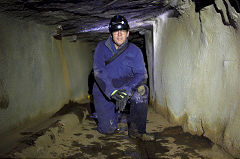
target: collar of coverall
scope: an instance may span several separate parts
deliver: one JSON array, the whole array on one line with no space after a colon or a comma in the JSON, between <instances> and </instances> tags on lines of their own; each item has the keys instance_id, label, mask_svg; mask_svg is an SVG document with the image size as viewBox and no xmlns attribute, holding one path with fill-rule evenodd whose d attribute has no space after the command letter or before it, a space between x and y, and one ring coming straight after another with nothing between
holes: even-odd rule
<instances>
[{"instance_id":1,"label":"collar of coverall","mask_svg":"<svg viewBox=\"0 0 240 159\"><path fill-rule=\"evenodd\" d=\"M111 36L108 36L110 37L106 40L105 45L110 49L113 54L116 53L116 49L114 45L114 43ZM120 49L125 46L128 42L128 39L126 39L126 41L117 49Z\"/></svg>"}]
</instances>

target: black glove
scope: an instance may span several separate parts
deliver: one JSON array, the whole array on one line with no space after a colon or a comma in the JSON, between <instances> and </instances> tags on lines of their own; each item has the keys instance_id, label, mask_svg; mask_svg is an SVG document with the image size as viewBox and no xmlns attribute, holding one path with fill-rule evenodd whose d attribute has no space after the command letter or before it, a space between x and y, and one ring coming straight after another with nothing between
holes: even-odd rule
<instances>
[{"instance_id":1,"label":"black glove","mask_svg":"<svg viewBox=\"0 0 240 159\"><path fill-rule=\"evenodd\" d=\"M127 103L128 97L128 96L125 90L116 90L112 93L111 98L114 99L116 102L116 109L121 110L119 111L123 111Z\"/></svg>"}]
</instances>

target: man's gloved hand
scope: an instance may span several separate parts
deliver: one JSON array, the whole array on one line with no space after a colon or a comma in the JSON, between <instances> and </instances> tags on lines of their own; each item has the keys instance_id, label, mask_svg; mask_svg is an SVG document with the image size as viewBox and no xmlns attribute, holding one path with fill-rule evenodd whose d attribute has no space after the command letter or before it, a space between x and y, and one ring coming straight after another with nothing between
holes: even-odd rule
<instances>
[{"instance_id":1,"label":"man's gloved hand","mask_svg":"<svg viewBox=\"0 0 240 159\"><path fill-rule=\"evenodd\" d=\"M123 111L127 103L128 97L128 96L125 90L116 90L111 94L111 98L115 100L116 100L116 109L120 109L118 110Z\"/></svg>"}]
</instances>

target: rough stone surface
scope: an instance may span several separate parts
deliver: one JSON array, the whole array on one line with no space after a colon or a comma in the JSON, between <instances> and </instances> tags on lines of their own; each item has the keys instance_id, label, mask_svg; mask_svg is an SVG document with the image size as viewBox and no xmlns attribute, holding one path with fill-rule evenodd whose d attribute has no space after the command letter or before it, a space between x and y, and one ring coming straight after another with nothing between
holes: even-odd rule
<instances>
[{"instance_id":1,"label":"rough stone surface","mask_svg":"<svg viewBox=\"0 0 240 159\"><path fill-rule=\"evenodd\" d=\"M1 127L6 127L22 120L25 115L30 116L42 112L37 108L54 110L70 98L77 99L86 94L86 86L80 88L77 81L87 82L82 77L87 74L91 66L91 57L85 54L76 55L79 50L86 47L80 44L68 43L84 39L95 42L107 37L107 25L110 19L114 14L119 13L127 17L133 32L133 39L139 39L145 32L148 61L151 93L152 101L156 101L156 109L161 111L168 120L183 126L185 131L205 136L214 142L220 145L234 156L240 157L240 146L239 117L240 113L239 94L239 49L240 4L238 0L151 0L128 0L92 0L88 1L70 0L1 0L0 5L0 12L8 17L14 17L14 21L1 16L0 61L1 68L0 85L0 107ZM88 70L82 70L82 74L75 73L78 68L74 63L82 63L81 67ZM69 40L61 42L50 39L52 35L58 40L62 36ZM143 47L143 37L137 43ZM69 52L69 56L63 56L63 52ZM23 37L33 43L24 42ZM48 27L35 24L36 23L48 25ZM57 89L57 95L52 92ZM146 28L154 32L145 31ZM39 79L36 74L43 78ZM24 89L25 94L21 93ZM20 21L16 23L15 19ZM148 40L153 38L152 42ZM33 88L37 89L35 93Z\"/></svg>"},{"instance_id":2,"label":"rough stone surface","mask_svg":"<svg viewBox=\"0 0 240 159\"><path fill-rule=\"evenodd\" d=\"M189 134L190 133L184 133L181 127L172 125L168 122L160 115L153 111L152 107L149 108L147 131L156 136L156 141L150 142L144 142L134 139L128 137L127 129L126 114L121 117L118 127L118 131L116 133L109 135L100 134L96 129L96 123L90 115L86 108L89 108L89 104L84 104L70 103L66 105L50 119L42 123L37 129L31 126L26 129L20 129L14 133L21 136L17 141L13 142L11 148L7 147L0 149L0 159L1 156L13 158L77 158L106 159L110 158L127 159L125 158L134 159L156 158L175 159L183 158L200 159L204 158L213 159L233 159L230 155L223 151L219 146L215 145L211 142L207 138ZM6 144L3 141L2 144Z\"/></svg>"},{"instance_id":3,"label":"rough stone surface","mask_svg":"<svg viewBox=\"0 0 240 159\"><path fill-rule=\"evenodd\" d=\"M153 29L153 41L154 51L148 55L152 57L154 69L150 72L153 76L156 103L156 110L160 110L169 121L183 126L185 131L191 132L193 134L202 135L207 137L214 142L222 146L227 151L236 157L240 157L240 135L239 114L240 107L239 98L240 94L239 79L240 78L239 59L240 42L239 25L240 14L230 5L230 1L218 1L214 3L204 6L198 6L194 3L190 3L189 8L185 9L182 15L177 18L167 18L167 14L159 17L155 22ZM230 16L234 14L236 17L234 21ZM228 12L233 9L235 12Z\"/></svg>"},{"instance_id":4,"label":"rough stone surface","mask_svg":"<svg viewBox=\"0 0 240 159\"><path fill-rule=\"evenodd\" d=\"M141 31L142 28L148 28L149 24L145 22L150 20L169 10L173 10L178 11L173 14L176 16L185 12L185 9L189 7L191 1L165 0L87 0L89 1L81 0L51 0L53 1L45 0L2 0L0 3L0 13L8 14L17 18L23 19L57 27L59 25L63 27L62 36L77 35L82 38L86 38L86 34L83 32L87 32L88 37L90 32L107 32L109 20L114 14L123 14L129 21L132 31ZM236 14L240 12L240 5L238 0L221 0L211 1L192 0L196 5L195 11L197 12L208 5L214 5L218 13L220 13L225 24L235 26L239 24L235 22L239 20ZM90 36L90 40L96 39L96 35L95 37Z\"/></svg>"},{"instance_id":5,"label":"rough stone surface","mask_svg":"<svg viewBox=\"0 0 240 159\"><path fill-rule=\"evenodd\" d=\"M0 2L0 12L12 15L16 17L21 18L28 20L33 20L42 24L52 25L56 26L61 24L63 28L63 35L70 35L79 34L83 32L94 31L107 31L107 27L110 18L114 15L118 13L124 15L129 20L132 30L139 29L139 25L142 25L141 22L150 18L157 16L167 9L172 8L171 1L151 0L112 0L90 0L86 1L82 0L55 0L51 1L45 0L5 0Z\"/></svg>"},{"instance_id":6,"label":"rough stone surface","mask_svg":"<svg viewBox=\"0 0 240 159\"><path fill-rule=\"evenodd\" d=\"M5 23L0 23L0 89L1 87L0 94L0 126L1 124L0 134L9 129L24 123L25 125L36 117L50 115L58 110L62 106L70 100L79 101L87 99L88 93L88 79L86 78L90 72L92 64L92 56L95 45L78 40L77 42L70 42L66 39L60 40L55 40L52 36L51 27L21 20L17 20L14 18L0 14L0 22L4 21Z\"/></svg>"}]
</instances>

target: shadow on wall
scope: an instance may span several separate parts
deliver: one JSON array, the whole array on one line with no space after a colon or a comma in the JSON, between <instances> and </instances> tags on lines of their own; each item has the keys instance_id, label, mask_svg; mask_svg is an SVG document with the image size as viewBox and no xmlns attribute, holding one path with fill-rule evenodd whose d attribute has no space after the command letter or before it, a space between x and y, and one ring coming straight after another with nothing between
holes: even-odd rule
<instances>
[{"instance_id":1,"label":"shadow on wall","mask_svg":"<svg viewBox=\"0 0 240 159\"><path fill-rule=\"evenodd\" d=\"M196 8L195 6L195 11L198 12L205 7L210 5L214 4L214 0L193 0L193 3L194 1Z\"/></svg>"},{"instance_id":2,"label":"shadow on wall","mask_svg":"<svg viewBox=\"0 0 240 159\"><path fill-rule=\"evenodd\" d=\"M240 13L240 4L239 0L229 0L230 4L234 7L237 12Z\"/></svg>"},{"instance_id":3,"label":"shadow on wall","mask_svg":"<svg viewBox=\"0 0 240 159\"><path fill-rule=\"evenodd\" d=\"M69 103L64 105L63 107L52 116L52 118L65 115L65 114L69 114L72 113L76 115L78 118L80 123L83 119L84 117L84 113L86 109L89 113L90 112L89 107L90 107L89 103L80 104L76 102L72 101L69 101Z\"/></svg>"},{"instance_id":4,"label":"shadow on wall","mask_svg":"<svg viewBox=\"0 0 240 159\"><path fill-rule=\"evenodd\" d=\"M4 85L4 82L1 78L0 80L0 109L7 109L9 105L9 98Z\"/></svg>"},{"instance_id":5,"label":"shadow on wall","mask_svg":"<svg viewBox=\"0 0 240 159\"><path fill-rule=\"evenodd\" d=\"M92 93L94 81L95 80L94 77L94 73L93 68L88 76L88 97L90 101L90 110L91 114L95 112L95 108L93 100L93 96Z\"/></svg>"}]
</instances>

